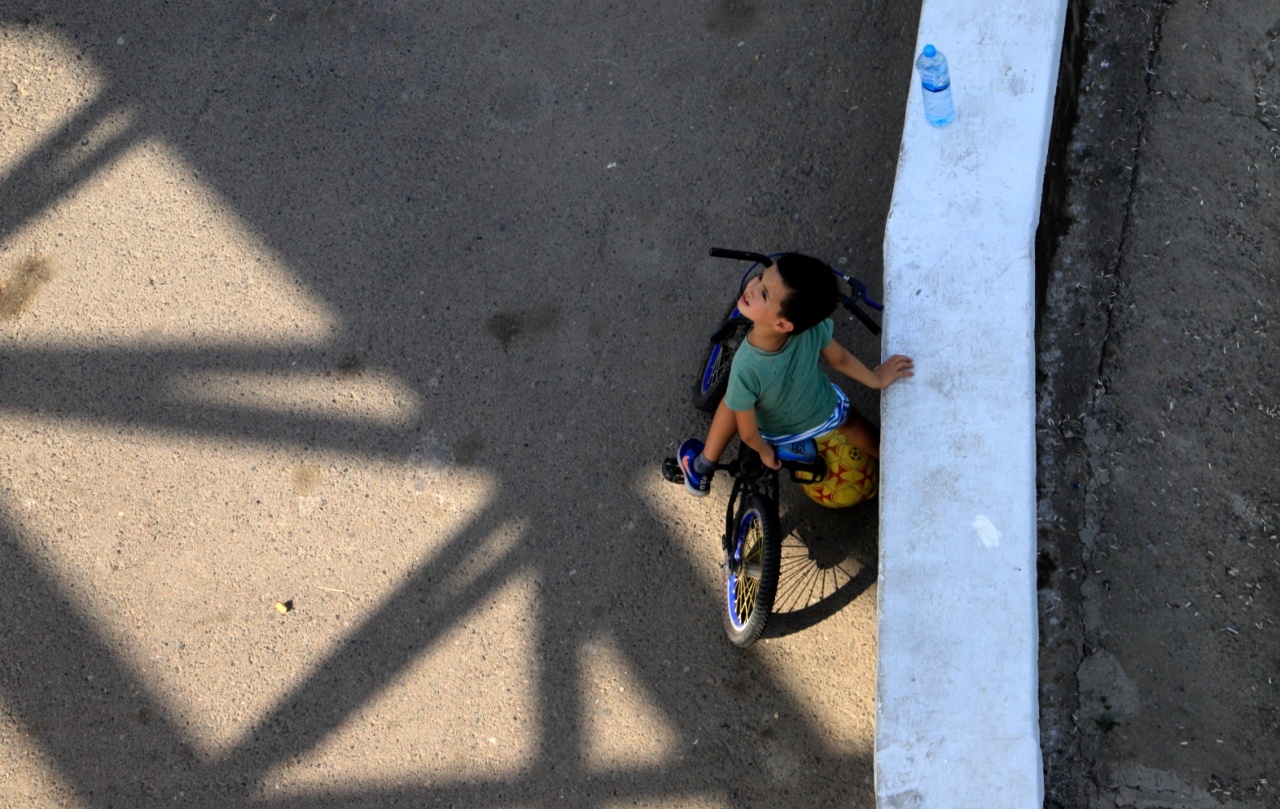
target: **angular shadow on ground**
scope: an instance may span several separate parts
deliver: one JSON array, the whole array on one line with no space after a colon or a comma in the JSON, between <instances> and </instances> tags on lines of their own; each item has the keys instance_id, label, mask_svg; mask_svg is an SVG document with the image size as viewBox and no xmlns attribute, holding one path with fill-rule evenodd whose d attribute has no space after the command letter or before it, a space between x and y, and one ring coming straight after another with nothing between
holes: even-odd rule
<instances>
[{"instance_id":1,"label":"angular shadow on ground","mask_svg":"<svg viewBox=\"0 0 1280 809\"><path fill-rule=\"evenodd\" d=\"M506 805L564 800L579 806L705 799L736 805L847 805L868 795L869 755L834 751L762 661L723 645L692 564L672 531L635 506L634 468L656 465L673 436L692 425L666 392L686 389L666 352L696 353L696 338L678 330L721 285L669 265L672 252L701 256L709 229L732 220L729 236L777 243L816 240L876 265L900 117L892 88L904 85L914 21L891 9L840 10L835 20L720 3L712 17L672 2L605 25L580 8L461 8L453 15L400 4L321 3L288 11L248 0L209 7L22 2L0 10L0 25L57 36L104 75L103 91L1 179L0 241L8 241L144 140L172 146L295 273L298 287L323 302L340 321L328 341L294 346L239 344L22 346L0 350L0 413L407 461L428 432L475 448L456 460L492 472L499 492L225 754L208 759L36 550L44 543L12 513L0 512L0 701L85 805L330 806ZM534 761L518 775L414 785L341 786L319 795L263 795L263 777L308 752L501 585L526 572L542 583L532 614L541 726ZM390 373L416 395L421 412L403 424L176 398L175 385L204 374L331 374L352 355L361 367ZM612 639L676 733L681 754L661 764L602 772L585 764L581 648L601 636ZM470 580L459 578L456 561L511 519L528 526L522 538ZM642 514L642 541L619 539L621 512ZM851 599L869 585L869 565L836 592ZM849 111L884 100L894 113L849 120ZM128 121L101 144L88 137L107 119ZM786 121L806 138L758 126L760 120ZM591 464L569 463L567 447L586 447ZM792 716L784 728L762 727L760 715ZM560 574L572 564L582 571L575 589ZM713 676L672 677L689 663ZM856 65L827 54L870 53ZM749 167L772 167L764 182Z\"/></svg>"}]
</instances>

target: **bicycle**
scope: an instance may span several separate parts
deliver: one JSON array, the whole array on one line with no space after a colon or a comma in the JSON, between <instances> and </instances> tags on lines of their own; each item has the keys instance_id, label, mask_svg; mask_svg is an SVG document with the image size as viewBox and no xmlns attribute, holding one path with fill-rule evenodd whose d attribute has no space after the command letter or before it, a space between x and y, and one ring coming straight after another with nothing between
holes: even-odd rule
<instances>
[{"instance_id":1,"label":"bicycle","mask_svg":"<svg viewBox=\"0 0 1280 809\"><path fill-rule=\"evenodd\" d=\"M722 614L725 632L733 644L745 648L760 637L773 607L779 581L782 539L778 502L779 472L764 465L756 452L741 442L736 460L715 466L731 475L733 485L726 510L725 529L722 538ZM712 247L710 256L754 262L743 275L735 301L710 339L693 391L693 405L703 412L714 412L725 392L731 360L750 329L751 321L739 314L736 303L750 279L780 256ZM807 495L824 505L833 505L818 499L814 493L827 479L832 456L813 439L777 447L777 456L794 481L802 484ZM884 307L869 297L865 283L832 269L833 273L850 287L852 294L841 293L840 303L876 336L882 332L880 326L858 306L860 302L880 312ZM664 479L683 485L683 476L676 458L665 458L662 467ZM871 461L862 456L868 470L858 501L873 493Z\"/></svg>"}]
</instances>

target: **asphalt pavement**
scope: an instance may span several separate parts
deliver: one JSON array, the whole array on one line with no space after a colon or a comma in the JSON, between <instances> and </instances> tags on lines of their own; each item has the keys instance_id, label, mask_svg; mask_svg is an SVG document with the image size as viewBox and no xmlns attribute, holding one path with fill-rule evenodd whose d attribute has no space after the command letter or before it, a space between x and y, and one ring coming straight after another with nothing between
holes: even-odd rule
<instances>
[{"instance_id":1,"label":"asphalt pavement","mask_svg":"<svg viewBox=\"0 0 1280 809\"><path fill-rule=\"evenodd\" d=\"M0 806L213 806L871 806L876 507L829 515L789 492L784 520L799 560L772 636L745 653L730 647L719 628L717 542L726 487L700 502L660 480L659 461L706 425L687 402L702 341L732 296L739 268L706 258L707 247L807 250L880 287L881 243L910 72L917 10L909 4L749 2L448 5L358 2L105 3L14 0L0 8L0 451ZM853 322L836 332L868 362L880 347ZM876 413L874 396L850 389L863 412Z\"/></svg>"}]
</instances>

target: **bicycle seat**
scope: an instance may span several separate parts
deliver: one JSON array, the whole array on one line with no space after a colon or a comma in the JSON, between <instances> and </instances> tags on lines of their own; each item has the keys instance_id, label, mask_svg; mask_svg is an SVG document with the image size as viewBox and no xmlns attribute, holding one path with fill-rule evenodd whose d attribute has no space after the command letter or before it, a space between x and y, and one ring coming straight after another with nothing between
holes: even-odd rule
<instances>
[{"instance_id":1,"label":"bicycle seat","mask_svg":"<svg viewBox=\"0 0 1280 809\"><path fill-rule=\"evenodd\" d=\"M825 478L827 470L825 461L820 457L816 440L809 439L775 446L775 451L778 458L790 473L793 481L804 484L816 483Z\"/></svg>"},{"instance_id":2,"label":"bicycle seat","mask_svg":"<svg viewBox=\"0 0 1280 809\"><path fill-rule=\"evenodd\" d=\"M816 442L813 438L801 441L775 446L776 456L782 461L803 464L810 464L818 461L818 451Z\"/></svg>"}]
</instances>

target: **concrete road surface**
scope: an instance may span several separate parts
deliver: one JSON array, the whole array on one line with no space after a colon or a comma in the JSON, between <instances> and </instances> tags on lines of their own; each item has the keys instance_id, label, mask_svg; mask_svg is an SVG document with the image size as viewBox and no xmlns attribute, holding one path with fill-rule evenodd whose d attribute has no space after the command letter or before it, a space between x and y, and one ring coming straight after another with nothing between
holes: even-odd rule
<instances>
[{"instance_id":1,"label":"concrete road surface","mask_svg":"<svg viewBox=\"0 0 1280 809\"><path fill-rule=\"evenodd\" d=\"M879 286L881 236L909 80L916 11L912 4L711 2L426 4L399 2L8 2L0 8L0 727L0 806L544 806L871 806L876 506L828 515L788 490L785 519L792 560L772 637L743 653L729 646L719 626L717 539L727 485L700 502L660 479L659 460L704 426L687 397L701 342L730 298L742 266L704 258L708 246L808 250ZM879 344L844 320L836 333L870 362ZM848 384L857 405L875 415L876 399Z\"/></svg>"}]
</instances>

